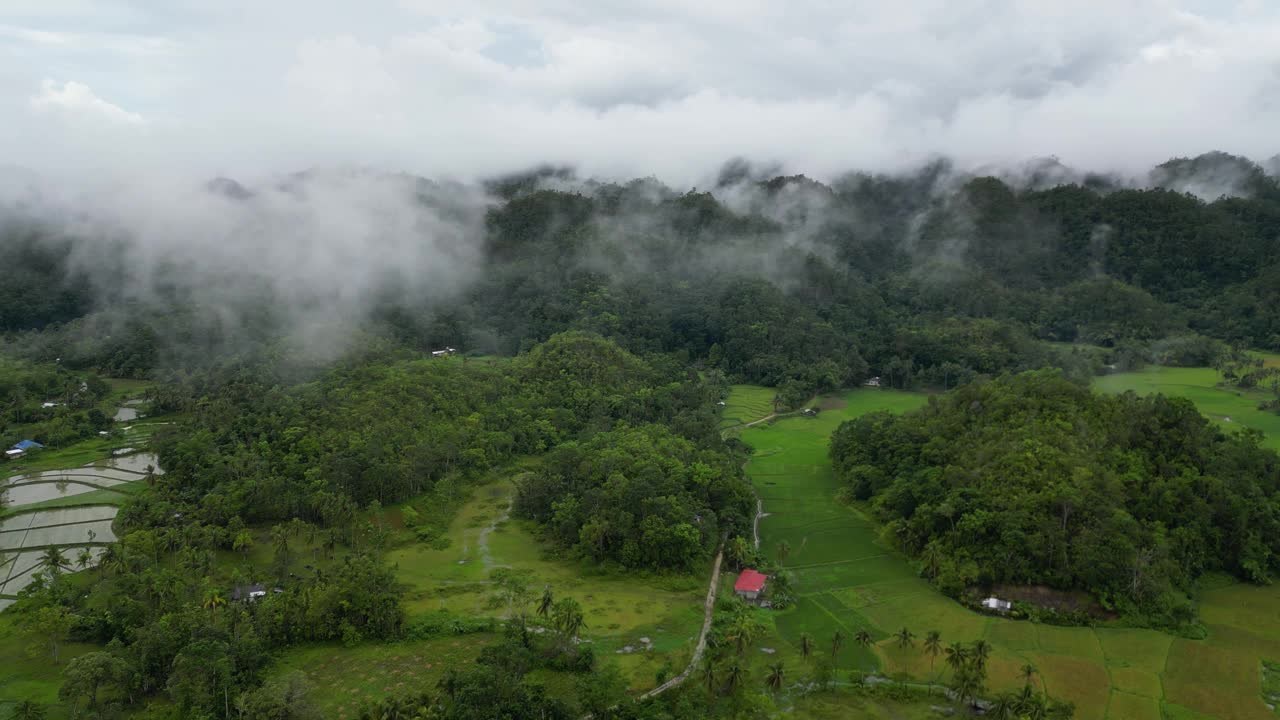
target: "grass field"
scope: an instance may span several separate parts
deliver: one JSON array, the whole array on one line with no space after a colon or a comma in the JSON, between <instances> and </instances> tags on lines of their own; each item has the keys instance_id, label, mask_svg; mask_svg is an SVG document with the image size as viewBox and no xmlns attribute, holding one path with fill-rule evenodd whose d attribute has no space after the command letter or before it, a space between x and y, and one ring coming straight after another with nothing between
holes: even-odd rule
<instances>
[{"instance_id":1,"label":"grass field","mask_svg":"<svg viewBox=\"0 0 1280 720\"><path fill-rule=\"evenodd\" d=\"M722 411L720 425L721 429L731 428L766 417L774 411L773 401L776 394L776 389L747 385L735 385Z\"/></svg>"},{"instance_id":2,"label":"grass field","mask_svg":"<svg viewBox=\"0 0 1280 720\"><path fill-rule=\"evenodd\" d=\"M1268 396L1260 391L1241 391L1217 386L1222 378L1217 370L1210 368L1176 368L1151 366L1139 371L1113 374L1097 377L1093 386L1102 392L1119 393L1131 390L1139 394L1162 393L1169 396L1185 397L1193 401L1202 413L1225 429L1251 428L1263 432L1266 437L1263 445L1280 451L1280 414L1257 409L1257 404Z\"/></svg>"},{"instance_id":3,"label":"grass field","mask_svg":"<svg viewBox=\"0 0 1280 720\"><path fill-rule=\"evenodd\" d=\"M583 605L588 625L581 637L591 642L600 662L616 664L630 680L633 691L653 688L655 676L662 667L683 668L701 625L707 572L678 576L629 573L625 576L605 573L575 561L559 558L523 524L507 517L515 484L507 478L478 487L449 525L447 546L441 549L414 541L389 552L387 558L407 587L405 605L410 619L440 610L469 615L505 618L508 606L495 600L494 571L511 570L522 574L534 600L549 586L557 597L573 597ZM329 644L287 650L272 674L302 669L317 685L330 684L336 689L315 694L325 717L350 717L358 705L354 699L434 687L434 678L445 666L467 662L489 638L481 634L428 641L424 644L369 645L350 648ZM403 659L412 654L436 665L414 676L405 674L415 665ZM563 683L551 672L538 679L553 689ZM410 689L396 684L411 680L415 683ZM645 651L642 637L652 646Z\"/></svg>"},{"instance_id":4,"label":"grass field","mask_svg":"<svg viewBox=\"0 0 1280 720\"><path fill-rule=\"evenodd\" d=\"M762 548L774 558L782 539L792 548L784 563L794 575L800 602L796 608L767 614L774 630L764 643L779 642L778 656L800 667L796 645L800 632L809 632L823 649L836 629L848 638L865 626L877 640L871 655L840 653L841 670L875 665L883 675L923 681L947 679L941 658L934 665L920 647L924 634L938 629L945 644L984 639L993 646L988 692L1016 688L1021 666L1029 662L1039 669L1041 682L1053 697L1072 700L1080 720L1191 720L1208 717L1234 719L1275 717L1261 699L1261 660L1280 660L1280 588L1246 586L1226 579L1202 595L1201 613L1210 637L1198 642L1148 630L1119 628L1061 628L976 614L936 592L915 570L908 559L880 544L874 521L834 500L838 487L826 454L829 434L842 421L873 410L908 411L924 402L923 395L862 390L823 400L824 411L816 418L789 418L745 429L740 437L756 450L747 469L769 515L761 523ZM796 710L798 717L883 716L836 695ZM1141 372L1153 388L1175 379L1188 386L1206 379L1192 371L1171 377ZM916 635L915 647L899 648L891 635L904 626ZM1108 390L1130 389L1110 375ZM906 710L887 712L884 716L911 717Z\"/></svg>"}]
</instances>

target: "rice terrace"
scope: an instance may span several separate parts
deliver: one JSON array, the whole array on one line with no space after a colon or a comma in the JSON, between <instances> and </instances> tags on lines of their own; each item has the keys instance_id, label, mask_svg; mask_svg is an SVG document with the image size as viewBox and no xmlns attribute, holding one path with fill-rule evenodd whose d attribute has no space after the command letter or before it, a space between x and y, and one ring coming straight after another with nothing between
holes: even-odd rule
<instances>
[{"instance_id":1,"label":"rice terrace","mask_svg":"<svg viewBox=\"0 0 1280 720\"><path fill-rule=\"evenodd\" d=\"M842 421L873 411L907 412L928 401L924 394L875 389L862 389L820 399L817 417L789 417L741 430L741 439L755 449L747 469L767 514L760 527L764 552L776 556L780 545L788 548L783 564L795 577L796 607L771 615L777 635L795 649L803 632L820 641L839 631L848 639L865 629L875 642L864 649L850 643L837 655L840 670L867 670L886 677L922 683L947 683L949 669L921 649L920 642L930 631L939 631L943 644L984 640L991 646L989 682L991 693L1022 687L1024 666L1032 665L1047 694L1074 702L1077 718L1130 720L1275 717L1271 707L1280 697L1266 695L1264 666L1280 656L1280 587L1246 585L1224 576L1204 582L1198 601L1206 638L1192 639L1102 622L1092 627L1065 627L980 615L945 597L923 579L914 563L880 542L878 528L862 508L837 502L838 487L827 454L828 437ZM1217 371L1157 369L1130 380L1124 373L1098 379L1098 386L1117 391L1126 383L1149 391L1148 377L1201 380L1192 399L1210 404L1204 412L1229 412L1246 424L1254 417L1247 402L1228 407L1212 404L1228 394L1212 387ZM906 627L917 637L914 647L903 648L894 635ZM731 412L737 398L758 398L755 388L736 388L728 403ZM1260 429L1272 429L1267 417L1260 417Z\"/></svg>"}]
</instances>

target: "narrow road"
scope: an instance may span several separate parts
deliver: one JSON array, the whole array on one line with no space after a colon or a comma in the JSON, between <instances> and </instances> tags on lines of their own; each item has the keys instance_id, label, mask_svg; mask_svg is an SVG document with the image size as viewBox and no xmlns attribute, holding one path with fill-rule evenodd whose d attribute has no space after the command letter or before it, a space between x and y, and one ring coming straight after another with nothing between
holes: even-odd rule
<instances>
[{"instance_id":1,"label":"narrow road","mask_svg":"<svg viewBox=\"0 0 1280 720\"><path fill-rule=\"evenodd\" d=\"M721 547L715 558L707 595L704 605L704 622L696 645L688 666L678 675L671 678L661 685L641 695L638 699L643 700L659 695L668 690L684 683L695 671L706 649L707 639L712 623L714 606L717 597L719 576L723 557L723 547Z\"/></svg>"}]
</instances>

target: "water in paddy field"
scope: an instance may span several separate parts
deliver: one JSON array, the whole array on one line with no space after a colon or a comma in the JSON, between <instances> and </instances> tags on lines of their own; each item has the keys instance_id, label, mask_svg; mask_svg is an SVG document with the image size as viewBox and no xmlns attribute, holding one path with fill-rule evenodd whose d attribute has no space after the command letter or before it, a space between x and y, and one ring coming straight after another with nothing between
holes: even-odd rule
<instances>
[{"instance_id":1,"label":"water in paddy field","mask_svg":"<svg viewBox=\"0 0 1280 720\"><path fill-rule=\"evenodd\" d=\"M112 418L117 422L129 422L135 420L139 417L139 413L137 409L130 407L120 407Z\"/></svg>"}]
</instances>

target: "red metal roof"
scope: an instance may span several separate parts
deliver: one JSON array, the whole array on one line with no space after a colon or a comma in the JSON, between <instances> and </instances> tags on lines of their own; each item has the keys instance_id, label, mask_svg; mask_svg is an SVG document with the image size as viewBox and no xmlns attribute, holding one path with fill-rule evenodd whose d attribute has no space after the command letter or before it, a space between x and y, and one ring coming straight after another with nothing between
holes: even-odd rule
<instances>
[{"instance_id":1,"label":"red metal roof","mask_svg":"<svg viewBox=\"0 0 1280 720\"><path fill-rule=\"evenodd\" d=\"M760 573L752 569L744 569L740 574L735 584L735 591L740 592L760 592L764 587L768 576Z\"/></svg>"}]
</instances>

